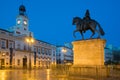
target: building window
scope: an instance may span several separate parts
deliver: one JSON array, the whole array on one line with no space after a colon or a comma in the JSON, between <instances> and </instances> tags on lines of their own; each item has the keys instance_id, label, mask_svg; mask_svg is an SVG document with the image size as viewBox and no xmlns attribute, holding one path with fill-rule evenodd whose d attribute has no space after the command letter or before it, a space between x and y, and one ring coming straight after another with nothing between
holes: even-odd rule
<instances>
[{"instance_id":1,"label":"building window","mask_svg":"<svg viewBox=\"0 0 120 80\"><path fill-rule=\"evenodd\" d=\"M20 49L20 44L17 44L17 49Z\"/></svg>"},{"instance_id":2,"label":"building window","mask_svg":"<svg viewBox=\"0 0 120 80\"><path fill-rule=\"evenodd\" d=\"M27 50L27 48L25 44L24 46L24 50Z\"/></svg>"},{"instance_id":3,"label":"building window","mask_svg":"<svg viewBox=\"0 0 120 80\"><path fill-rule=\"evenodd\" d=\"M6 34L6 32L2 31L1 30L1 34Z\"/></svg>"},{"instance_id":4,"label":"building window","mask_svg":"<svg viewBox=\"0 0 120 80\"><path fill-rule=\"evenodd\" d=\"M44 49L44 52L47 56L47 54L46 50L48 49Z\"/></svg>"},{"instance_id":5,"label":"building window","mask_svg":"<svg viewBox=\"0 0 120 80\"><path fill-rule=\"evenodd\" d=\"M24 28L25 31L28 29Z\"/></svg>"},{"instance_id":6,"label":"building window","mask_svg":"<svg viewBox=\"0 0 120 80\"><path fill-rule=\"evenodd\" d=\"M34 52L37 52L37 50L35 46L34 48Z\"/></svg>"},{"instance_id":7,"label":"building window","mask_svg":"<svg viewBox=\"0 0 120 80\"><path fill-rule=\"evenodd\" d=\"M38 48L38 54L40 54L40 48Z\"/></svg>"},{"instance_id":8,"label":"building window","mask_svg":"<svg viewBox=\"0 0 120 80\"><path fill-rule=\"evenodd\" d=\"M42 48L42 54L44 54L44 48Z\"/></svg>"},{"instance_id":9,"label":"building window","mask_svg":"<svg viewBox=\"0 0 120 80\"><path fill-rule=\"evenodd\" d=\"M40 52L37 53L40 54Z\"/></svg>"},{"instance_id":10,"label":"building window","mask_svg":"<svg viewBox=\"0 0 120 80\"><path fill-rule=\"evenodd\" d=\"M13 48L14 44L13 46L13 42L10 42L9 44L9 48Z\"/></svg>"},{"instance_id":11,"label":"building window","mask_svg":"<svg viewBox=\"0 0 120 80\"><path fill-rule=\"evenodd\" d=\"M6 42L7 41L3 40L1 42L1 48L4 49L6 48Z\"/></svg>"},{"instance_id":12,"label":"building window","mask_svg":"<svg viewBox=\"0 0 120 80\"><path fill-rule=\"evenodd\" d=\"M21 28L17 27L18 30Z\"/></svg>"},{"instance_id":13,"label":"building window","mask_svg":"<svg viewBox=\"0 0 120 80\"><path fill-rule=\"evenodd\" d=\"M48 49L46 49L46 55L48 55Z\"/></svg>"},{"instance_id":14,"label":"building window","mask_svg":"<svg viewBox=\"0 0 120 80\"><path fill-rule=\"evenodd\" d=\"M38 65L40 65L40 61L38 61Z\"/></svg>"},{"instance_id":15,"label":"building window","mask_svg":"<svg viewBox=\"0 0 120 80\"><path fill-rule=\"evenodd\" d=\"M20 59L17 60L18 65L20 65Z\"/></svg>"},{"instance_id":16,"label":"building window","mask_svg":"<svg viewBox=\"0 0 120 80\"><path fill-rule=\"evenodd\" d=\"M16 31L17 34L22 34L20 32Z\"/></svg>"},{"instance_id":17,"label":"building window","mask_svg":"<svg viewBox=\"0 0 120 80\"><path fill-rule=\"evenodd\" d=\"M59 58L61 56L60 52L59 54Z\"/></svg>"},{"instance_id":18,"label":"building window","mask_svg":"<svg viewBox=\"0 0 120 80\"><path fill-rule=\"evenodd\" d=\"M55 51L53 51L53 56L55 56Z\"/></svg>"},{"instance_id":19,"label":"building window","mask_svg":"<svg viewBox=\"0 0 120 80\"><path fill-rule=\"evenodd\" d=\"M13 36L13 34L11 33L9 33L9 36Z\"/></svg>"},{"instance_id":20,"label":"building window","mask_svg":"<svg viewBox=\"0 0 120 80\"><path fill-rule=\"evenodd\" d=\"M51 55L51 50L48 50L48 54Z\"/></svg>"},{"instance_id":21,"label":"building window","mask_svg":"<svg viewBox=\"0 0 120 80\"><path fill-rule=\"evenodd\" d=\"M53 56L55 56L55 53L53 53Z\"/></svg>"}]
</instances>

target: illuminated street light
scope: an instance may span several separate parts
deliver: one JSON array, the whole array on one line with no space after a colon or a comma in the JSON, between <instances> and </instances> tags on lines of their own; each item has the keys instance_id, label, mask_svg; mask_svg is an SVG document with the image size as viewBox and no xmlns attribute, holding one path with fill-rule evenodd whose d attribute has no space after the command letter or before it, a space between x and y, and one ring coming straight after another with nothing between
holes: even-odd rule
<instances>
[{"instance_id":1,"label":"illuminated street light","mask_svg":"<svg viewBox=\"0 0 120 80\"><path fill-rule=\"evenodd\" d=\"M5 56L5 53L3 51L2 56Z\"/></svg>"},{"instance_id":2,"label":"illuminated street light","mask_svg":"<svg viewBox=\"0 0 120 80\"><path fill-rule=\"evenodd\" d=\"M66 48L62 48L62 52L65 53L67 52Z\"/></svg>"},{"instance_id":3,"label":"illuminated street light","mask_svg":"<svg viewBox=\"0 0 120 80\"><path fill-rule=\"evenodd\" d=\"M68 50L64 47L62 48L62 52L64 55L64 61L63 59L65 65L65 55L67 51Z\"/></svg>"},{"instance_id":4,"label":"illuminated street light","mask_svg":"<svg viewBox=\"0 0 120 80\"><path fill-rule=\"evenodd\" d=\"M32 36L31 37L31 32L29 36L29 37L26 38L26 41L28 44L29 51L31 51L31 48L30 49L31 46L34 42L34 40ZM29 54L29 69L31 69L31 52Z\"/></svg>"},{"instance_id":5,"label":"illuminated street light","mask_svg":"<svg viewBox=\"0 0 120 80\"><path fill-rule=\"evenodd\" d=\"M30 36L26 38L26 42L30 44L33 43L34 43L34 39Z\"/></svg>"}]
</instances>

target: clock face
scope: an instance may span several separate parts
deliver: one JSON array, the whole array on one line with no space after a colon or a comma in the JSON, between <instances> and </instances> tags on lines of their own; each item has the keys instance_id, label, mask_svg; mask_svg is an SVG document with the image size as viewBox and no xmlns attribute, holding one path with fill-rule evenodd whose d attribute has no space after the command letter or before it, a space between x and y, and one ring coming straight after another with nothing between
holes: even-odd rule
<instances>
[{"instance_id":1,"label":"clock face","mask_svg":"<svg viewBox=\"0 0 120 80\"><path fill-rule=\"evenodd\" d=\"M25 19L23 23L25 24L23 25L27 25L27 21Z\"/></svg>"},{"instance_id":2,"label":"clock face","mask_svg":"<svg viewBox=\"0 0 120 80\"><path fill-rule=\"evenodd\" d=\"M17 24L20 24L22 22L19 20L18 19Z\"/></svg>"}]
</instances>

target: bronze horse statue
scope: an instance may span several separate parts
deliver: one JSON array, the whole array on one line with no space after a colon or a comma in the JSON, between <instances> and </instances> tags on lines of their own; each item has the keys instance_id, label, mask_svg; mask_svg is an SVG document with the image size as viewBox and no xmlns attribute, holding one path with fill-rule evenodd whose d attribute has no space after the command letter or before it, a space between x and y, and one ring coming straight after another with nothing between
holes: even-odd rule
<instances>
[{"instance_id":1,"label":"bronze horse statue","mask_svg":"<svg viewBox=\"0 0 120 80\"><path fill-rule=\"evenodd\" d=\"M73 33L74 37L76 37L75 34L75 32L80 32L82 36L82 39L84 39L83 32L84 34L87 30L91 30L92 34L90 37L91 39L94 35L96 31L98 33L98 37L96 38L100 38L100 35L104 36L103 35L105 34L103 30L98 22L92 19L86 20L87 19L82 19L79 17L74 17L73 19L73 23L71 24L76 25L76 29ZM96 29L97 25L99 29L99 30Z\"/></svg>"}]
</instances>

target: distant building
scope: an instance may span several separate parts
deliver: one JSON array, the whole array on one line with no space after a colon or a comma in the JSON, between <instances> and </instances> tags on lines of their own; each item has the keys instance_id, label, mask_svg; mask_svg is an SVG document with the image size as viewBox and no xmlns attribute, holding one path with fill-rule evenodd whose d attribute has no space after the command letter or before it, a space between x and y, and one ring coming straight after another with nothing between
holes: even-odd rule
<instances>
[{"instance_id":1,"label":"distant building","mask_svg":"<svg viewBox=\"0 0 120 80\"><path fill-rule=\"evenodd\" d=\"M57 46L56 54L57 64L73 64L73 52L72 48L71 48L64 46Z\"/></svg>"},{"instance_id":2,"label":"distant building","mask_svg":"<svg viewBox=\"0 0 120 80\"><path fill-rule=\"evenodd\" d=\"M105 47L105 63L108 64L120 64L120 48L118 47L114 47L113 45L109 45Z\"/></svg>"},{"instance_id":3,"label":"distant building","mask_svg":"<svg viewBox=\"0 0 120 80\"><path fill-rule=\"evenodd\" d=\"M19 14L16 19L16 25L14 27L10 27L8 30L0 29L0 67L4 67L7 68L11 67L16 68L29 68L31 64L32 69L33 68L35 67L40 68L49 68L51 64L56 64L56 46L46 42L40 40L34 39L34 43L28 43L26 42L26 38L31 37L31 38L33 37L33 33L30 31L29 30L29 20L27 15L26 14L26 10L24 5L21 5L19 8Z\"/></svg>"},{"instance_id":4,"label":"distant building","mask_svg":"<svg viewBox=\"0 0 120 80\"><path fill-rule=\"evenodd\" d=\"M113 53L113 60L114 64L120 64L120 48L118 47L114 47L112 51Z\"/></svg>"},{"instance_id":5,"label":"distant building","mask_svg":"<svg viewBox=\"0 0 120 80\"><path fill-rule=\"evenodd\" d=\"M111 63L113 60L112 48L111 50L109 47L105 47L104 51L105 50L104 60L105 58L105 64L111 64Z\"/></svg>"},{"instance_id":6,"label":"distant building","mask_svg":"<svg viewBox=\"0 0 120 80\"><path fill-rule=\"evenodd\" d=\"M65 43L64 45L67 47L72 49L73 47L74 46L70 43Z\"/></svg>"}]
</instances>

